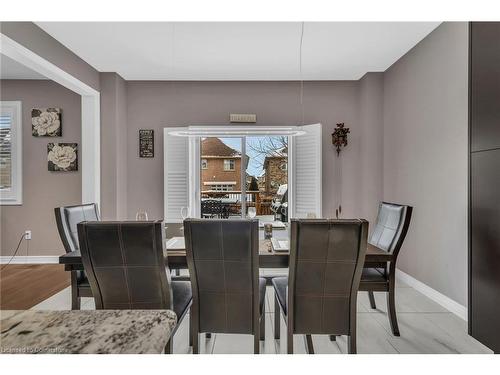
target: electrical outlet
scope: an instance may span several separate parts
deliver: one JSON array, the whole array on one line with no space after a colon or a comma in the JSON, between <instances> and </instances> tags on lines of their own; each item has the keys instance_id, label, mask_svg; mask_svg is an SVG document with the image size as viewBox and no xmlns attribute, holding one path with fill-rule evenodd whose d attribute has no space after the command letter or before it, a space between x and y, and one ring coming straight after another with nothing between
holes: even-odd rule
<instances>
[{"instance_id":1,"label":"electrical outlet","mask_svg":"<svg viewBox=\"0 0 500 375\"><path fill-rule=\"evenodd\" d=\"M31 240L32 238L32 234L31 230L26 230L25 233L25 239L27 240Z\"/></svg>"}]
</instances>

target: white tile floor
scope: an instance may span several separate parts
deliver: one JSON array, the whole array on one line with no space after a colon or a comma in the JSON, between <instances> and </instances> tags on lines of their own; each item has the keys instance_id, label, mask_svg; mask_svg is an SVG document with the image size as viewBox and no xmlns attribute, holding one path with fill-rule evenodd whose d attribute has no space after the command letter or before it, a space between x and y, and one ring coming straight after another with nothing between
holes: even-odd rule
<instances>
[{"instance_id":1,"label":"white tile floor","mask_svg":"<svg viewBox=\"0 0 500 375\"><path fill-rule=\"evenodd\" d=\"M398 281L396 292L398 319L401 337L394 337L391 333L386 311L385 293L376 293L377 310L371 310L366 292L360 292L358 298L358 331L357 340L359 353L443 353L492 353L490 350L468 335L466 322L446 310L414 289ZM203 333L200 337L200 352L207 353L227 354L234 353L253 353L253 337L249 335L214 334L208 340ZM281 318L281 341L274 340L274 296L272 287L267 287L266 298L266 339L261 344L261 353L273 354L286 352L286 331L285 322ZM327 336L313 336L315 353L330 354L346 353L346 337L339 337L336 342L331 342ZM37 305L32 309L59 310L70 309L70 288L67 288ZM174 353L191 353L188 343L188 317L186 317L177 331L174 341ZM304 338L295 334L294 341L294 349L296 353L305 353ZM92 298L82 298L82 309L94 309L94 303ZM274 272L268 269L266 273Z\"/></svg>"}]
</instances>

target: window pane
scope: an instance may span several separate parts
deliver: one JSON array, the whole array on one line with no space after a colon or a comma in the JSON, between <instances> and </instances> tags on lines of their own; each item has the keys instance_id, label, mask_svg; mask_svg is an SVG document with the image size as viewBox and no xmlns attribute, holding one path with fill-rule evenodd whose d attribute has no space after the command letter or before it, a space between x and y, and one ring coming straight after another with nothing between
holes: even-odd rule
<instances>
[{"instance_id":1,"label":"window pane","mask_svg":"<svg viewBox=\"0 0 500 375\"><path fill-rule=\"evenodd\" d=\"M227 171L235 170L235 160L233 159L224 159L224 170Z\"/></svg>"},{"instance_id":2,"label":"window pane","mask_svg":"<svg viewBox=\"0 0 500 375\"><path fill-rule=\"evenodd\" d=\"M241 183L242 138L237 137L222 138L216 137L201 138L200 150L201 166L200 186L201 194L201 216L204 218L218 218L241 217L241 202L242 198Z\"/></svg>"},{"instance_id":3,"label":"window pane","mask_svg":"<svg viewBox=\"0 0 500 375\"><path fill-rule=\"evenodd\" d=\"M277 220L287 222L288 218L288 136L256 136L246 138L246 152L249 158L246 172L247 180L247 213L250 207L255 207L256 215L263 221L272 221Z\"/></svg>"},{"instance_id":4,"label":"window pane","mask_svg":"<svg viewBox=\"0 0 500 375\"><path fill-rule=\"evenodd\" d=\"M11 141L11 127L12 121L11 117L3 114L0 118L0 189L10 189L12 186L12 163L11 152L12 148Z\"/></svg>"}]
</instances>

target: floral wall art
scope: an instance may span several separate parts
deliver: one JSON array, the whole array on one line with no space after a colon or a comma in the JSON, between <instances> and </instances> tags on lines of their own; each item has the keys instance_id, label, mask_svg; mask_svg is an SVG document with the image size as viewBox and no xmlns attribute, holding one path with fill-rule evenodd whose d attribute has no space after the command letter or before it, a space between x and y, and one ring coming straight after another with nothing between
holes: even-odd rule
<instances>
[{"instance_id":1,"label":"floral wall art","mask_svg":"<svg viewBox=\"0 0 500 375\"><path fill-rule=\"evenodd\" d=\"M61 108L34 108L31 113L32 121L32 135L38 137L57 137L62 136L62 131Z\"/></svg>"},{"instance_id":2,"label":"floral wall art","mask_svg":"<svg viewBox=\"0 0 500 375\"><path fill-rule=\"evenodd\" d=\"M71 171L78 171L78 143L49 143L47 147L48 155L48 171L60 171L64 172Z\"/></svg>"}]
</instances>

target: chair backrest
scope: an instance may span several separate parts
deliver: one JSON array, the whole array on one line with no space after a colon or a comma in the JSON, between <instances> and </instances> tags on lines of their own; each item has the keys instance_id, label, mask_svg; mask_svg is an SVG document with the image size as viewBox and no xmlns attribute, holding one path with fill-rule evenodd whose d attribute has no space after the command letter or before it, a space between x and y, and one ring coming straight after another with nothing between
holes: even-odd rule
<instances>
[{"instance_id":1,"label":"chair backrest","mask_svg":"<svg viewBox=\"0 0 500 375\"><path fill-rule=\"evenodd\" d=\"M146 222L83 222L78 224L78 232L83 263L95 299L96 309L173 309L172 291L170 284L170 273L165 263L164 253L165 247L165 234L162 221Z\"/></svg>"},{"instance_id":2,"label":"chair backrest","mask_svg":"<svg viewBox=\"0 0 500 375\"><path fill-rule=\"evenodd\" d=\"M92 204L58 207L54 209L57 226L60 237L66 252L67 253L74 251L79 250L79 245L77 229L77 224L83 221L96 221L100 220L97 204L93 203Z\"/></svg>"},{"instance_id":3,"label":"chair backrest","mask_svg":"<svg viewBox=\"0 0 500 375\"><path fill-rule=\"evenodd\" d=\"M229 219L213 220L187 219L184 223L184 228L187 258L193 295L193 303L191 312L199 325L200 332L231 333L237 333L246 334L253 333L258 325L260 313L259 306L258 220L233 220Z\"/></svg>"},{"instance_id":4,"label":"chair backrest","mask_svg":"<svg viewBox=\"0 0 500 375\"><path fill-rule=\"evenodd\" d=\"M367 243L368 221L359 219L352 220L310 219L291 219L291 242L289 268L288 295L288 324L292 326L293 332L300 334L330 334L349 335L356 318L356 306L357 296L366 250Z\"/></svg>"},{"instance_id":5,"label":"chair backrest","mask_svg":"<svg viewBox=\"0 0 500 375\"><path fill-rule=\"evenodd\" d=\"M398 254L408 230L412 214L413 208L410 206L384 202L380 202L377 220L374 229L369 239L369 243L392 254L396 258Z\"/></svg>"}]
</instances>

